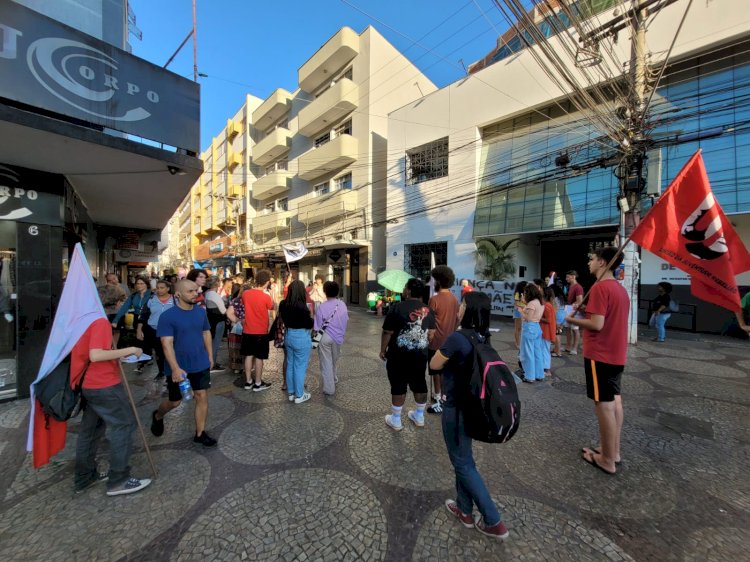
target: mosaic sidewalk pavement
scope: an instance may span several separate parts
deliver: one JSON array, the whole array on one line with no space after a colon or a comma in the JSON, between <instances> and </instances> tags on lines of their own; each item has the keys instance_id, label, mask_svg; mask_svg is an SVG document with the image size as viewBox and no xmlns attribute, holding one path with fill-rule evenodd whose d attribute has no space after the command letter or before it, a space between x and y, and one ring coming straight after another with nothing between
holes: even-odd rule
<instances>
[{"instance_id":1,"label":"mosaic sidewalk pavement","mask_svg":"<svg viewBox=\"0 0 750 562\"><path fill-rule=\"evenodd\" d=\"M551 381L521 388L523 415L520 432L508 445L475 445L477 463L512 535L501 544L459 525L442 506L445 499L454 496L453 479L437 416L429 416L424 430L407 425L401 433L392 433L382 421L389 408L389 389L382 363L377 359L381 319L354 309L340 364L340 381L334 398L321 395L317 356L312 354L307 380L313 399L301 405L290 404L281 390L280 354L273 352L264 377L275 385L263 393L244 392L231 371L212 376L208 431L220 441L214 450L192 444L192 405L183 405L167 417L165 436L156 439L148 433L149 415L160 399L161 387L148 375L128 375L160 476L147 490L131 496L105 497L103 485L72 495L72 469L78 421L70 422L67 447L41 470L34 471L24 450L28 411L27 401L0 403L0 559L5 561L300 560L747 560L750 547L750 483L746 468L750 459L750 347L735 341L702 342L676 338L663 344L651 343L647 333L634 349L623 382L625 414L623 461L617 477L608 477L580 460L579 447L598 443L592 403L586 399L581 356L554 359ZM514 361L512 325L501 322L493 343L503 356ZM138 435L133 474L149 477L149 469Z\"/></svg>"}]
</instances>

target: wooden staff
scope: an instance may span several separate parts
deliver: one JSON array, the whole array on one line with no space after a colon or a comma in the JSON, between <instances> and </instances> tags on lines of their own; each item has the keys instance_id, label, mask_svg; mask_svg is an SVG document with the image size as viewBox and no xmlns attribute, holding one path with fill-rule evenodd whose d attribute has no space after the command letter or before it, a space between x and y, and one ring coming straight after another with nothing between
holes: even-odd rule
<instances>
[{"instance_id":1,"label":"wooden staff","mask_svg":"<svg viewBox=\"0 0 750 562\"><path fill-rule=\"evenodd\" d=\"M158 472L153 461L149 446L146 440L146 436L139 418L138 414L131 391L120 361L118 359L118 362L123 382L139 431L141 436L148 460L154 475L154 479L158 477Z\"/></svg>"}]
</instances>

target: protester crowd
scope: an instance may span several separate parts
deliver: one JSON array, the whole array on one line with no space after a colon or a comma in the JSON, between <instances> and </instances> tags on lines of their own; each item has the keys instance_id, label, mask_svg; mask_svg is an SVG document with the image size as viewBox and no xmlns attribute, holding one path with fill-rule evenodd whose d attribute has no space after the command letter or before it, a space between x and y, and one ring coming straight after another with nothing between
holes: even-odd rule
<instances>
[{"instance_id":1,"label":"protester crowd","mask_svg":"<svg viewBox=\"0 0 750 562\"><path fill-rule=\"evenodd\" d=\"M273 386L262 377L272 344L284 353L282 390L294 405L304 404L311 396L306 384L311 353L318 352L323 395L334 398L338 381L337 364L346 335L349 316L337 283L318 275L310 286L288 275L280 292L271 271L261 269L250 282L241 276L223 280L197 268L173 285L166 278L151 284L145 279L135 279L135 292L124 295L113 275L99 291L111 326L94 323L90 335L79 342L77 352L83 362L103 362L108 391L83 389L93 407L85 414L77 452L76 489L81 490L108 476L108 495L136 492L149 484L148 479L130 477L128 465L134 420L120 404L114 413L97 394L112 394L105 399L120 401L113 364L124 355L152 355L166 386L165 398L151 414L151 431L156 438L164 434L164 418L185 399L194 403L194 443L213 448L218 440L206 432L211 373L230 368L244 371L244 390L263 393ZM430 272L434 284L428 301L428 285L417 278L407 281L401 300L392 304L383 322L379 350L390 385L390 409L384 421L393 432L400 432L407 422L424 429L428 413L440 416L444 439L456 478L456 497L445 501L446 508L462 525L503 541L509 534L475 464L460 395L466 391L466 372L476 367L478 343L490 343L490 297L462 282L460 298L451 293L456 278L448 266L437 266ZM542 381L551 374L551 358L561 356L561 340L565 335L565 352L576 356L582 339L588 398L593 399L600 430L600 445L580 449L584 461L612 476L620 461L620 436L623 420L620 380L626 361L628 296L612 275L622 258L609 246L591 254L588 271L598 279L586 296L574 270L567 273L565 291L551 279L516 284L514 333L520 367L515 374L526 384ZM99 475L95 462L96 445L104 425L119 427L119 436L112 444L112 467L108 475ZM115 333L122 329L125 316L132 315L136 344L112 351ZM657 322L659 342L663 340L671 287L661 287L652 314L666 316ZM217 361L223 336L227 335L229 355L225 368ZM403 413L408 392L414 396L415 408Z\"/></svg>"}]
</instances>

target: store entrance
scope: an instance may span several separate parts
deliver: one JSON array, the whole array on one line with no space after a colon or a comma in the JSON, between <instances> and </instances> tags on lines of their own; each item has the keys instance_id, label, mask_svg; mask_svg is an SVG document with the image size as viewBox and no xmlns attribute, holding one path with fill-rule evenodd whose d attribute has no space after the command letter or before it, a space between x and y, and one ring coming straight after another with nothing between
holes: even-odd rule
<instances>
[{"instance_id":1,"label":"store entrance","mask_svg":"<svg viewBox=\"0 0 750 562\"><path fill-rule=\"evenodd\" d=\"M541 267L542 277L546 277L551 271L555 271L559 279L563 281L567 271L574 270L578 272L578 280L586 291L592 286L595 281L594 277L589 273L588 264L588 255L595 247L612 244L616 231L616 227L608 227L603 229L589 230L572 233L563 237L546 238L541 239Z\"/></svg>"},{"instance_id":2,"label":"store entrance","mask_svg":"<svg viewBox=\"0 0 750 562\"><path fill-rule=\"evenodd\" d=\"M15 395L17 389L16 364L16 223L11 221L0 221L0 398L7 395Z\"/></svg>"}]
</instances>

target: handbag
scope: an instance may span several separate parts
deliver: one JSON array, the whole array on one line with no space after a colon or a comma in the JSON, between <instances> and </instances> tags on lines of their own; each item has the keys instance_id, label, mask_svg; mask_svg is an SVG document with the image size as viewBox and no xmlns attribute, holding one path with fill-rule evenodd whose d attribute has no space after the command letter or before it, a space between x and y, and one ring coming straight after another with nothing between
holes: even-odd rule
<instances>
[{"instance_id":1,"label":"handbag","mask_svg":"<svg viewBox=\"0 0 750 562\"><path fill-rule=\"evenodd\" d=\"M285 339L285 326L280 314L277 315L272 324L268 334L268 340L273 342L275 348L280 348L284 347Z\"/></svg>"},{"instance_id":2,"label":"handbag","mask_svg":"<svg viewBox=\"0 0 750 562\"><path fill-rule=\"evenodd\" d=\"M329 317L324 320L320 330L316 331L314 329L311 333L311 339L312 349L317 349L322 339L324 333L326 329L335 315L338 308L338 302L333 311Z\"/></svg>"}]
</instances>

